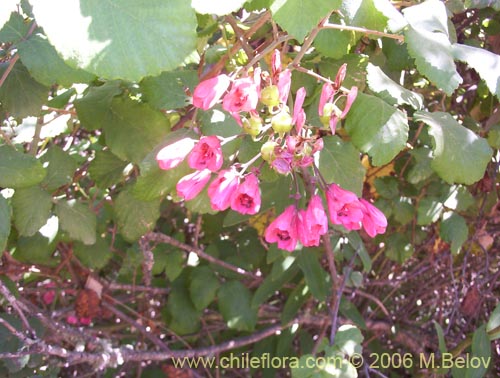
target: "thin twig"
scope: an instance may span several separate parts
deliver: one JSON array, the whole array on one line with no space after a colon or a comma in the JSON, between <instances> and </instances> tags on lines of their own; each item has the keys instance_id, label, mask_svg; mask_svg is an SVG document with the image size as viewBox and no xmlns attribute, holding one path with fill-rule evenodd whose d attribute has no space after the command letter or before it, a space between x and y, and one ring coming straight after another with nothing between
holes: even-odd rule
<instances>
[{"instance_id":1,"label":"thin twig","mask_svg":"<svg viewBox=\"0 0 500 378\"><path fill-rule=\"evenodd\" d=\"M15 64L19 58L19 55L16 53L10 60L7 68L2 75L2 76L0 79L0 88L1 88L7 78L9 74L12 70Z\"/></svg>"},{"instance_id":2,"label":"thin twig","mask_svg":"<svg viewBox=\"0 0 500 378\"><path fill-rule=\"evenodd\" d=\"M23 304L19 302L3 282L0 279L0 292L9 303L17 314L18 314L22 322L25 329L31 332L31 334L35 335L34 331L30 325L24 313L27 309L23 305Z\"/></svg>"},{"instance_id":3,"label":"thin twig","mask_svg":"<svg viewBox=\"0 0 500 378\"><path fill-rule=\"evenodd\" d=\"M381 37L385 37L397 40L403 43L404 39L403 35L392 34L364 28L360 27L343 25L327 23L324 23L319 29L327 29L344 30L358 32L365 34L371 35L375 35Z\"/></svg>"}]
</instances>

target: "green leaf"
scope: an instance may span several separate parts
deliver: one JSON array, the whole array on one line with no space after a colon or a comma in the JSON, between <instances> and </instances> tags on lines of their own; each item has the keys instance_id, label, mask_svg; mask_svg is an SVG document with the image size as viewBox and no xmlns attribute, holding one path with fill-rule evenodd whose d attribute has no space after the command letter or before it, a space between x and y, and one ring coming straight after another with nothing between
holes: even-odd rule
<instances>
[{"instance_id":1,"label":"green leaf","mask_svg":"<svg viewBox=\"0 0 500 378\"><path fill-rule=\"evenodd\" d=\"M170 128L169 123L165 116L160 112L152 109L149 105L140 103L127 98L113 98L110 111L107 116L104 126L104 131L107 144L113 153L120 158L126 160L136 163L140 163L144 158L157 144L159 140L166 136Z\"/></svg>"},{"instance_id":2,"label":"green leaf","mask_svg":"<svg viewBox=\"0 0 500 378\"><path fill-rule=\"evenodd\" d=\"M170 281L174 281L178 277L179 277L183 270L186 262L186 254L181 251L175 250L173 251L169 251L163 259L165 263L165 273L167 277Z\"/></svg>"},{"instance_id":3,"label":"green leaf","mask_svg":"<svg viewBox=\"0 0 500 378\"><path fill-rule=\"evenodd\" d=\"M327 136L323 138L324 146L320 153L319 162L319 169L327 182L335 182L343 188L354 192L359 196L361 195L365 173L365 169L361 163L360 158L360 152L349 142L345 142L337 136Z\"/></svg>"},{"instance_id":4,"label":"green leaf","mask_svg":"<svg viewBox=\"0 0 500 378\"><path fill-rule=\"evenodd\" d=\"M198 81L197 72L193 70L182 71L162 72L159 76L151 77L147 77L142 80L140 84L143 94L143 100L151 105L154 109L172 109L185 107L190 102L190 98L185 94L185 88L189 88L192 92Z\"/></svg>"},{"instance_id":5,"label":"green leaf","mask_svg":"<svg viewBox=\"0 0 500 378\"><path fill-rule=\"evenodd\" d=\"M219 281L211 269L207 266L201 266L193 269L190 274L190 280L189 291L190 297L194 305L197 310L203 310L214 300L220 285Z\"/></svg>"},{"instance_id":6,"label":"green leaf","mask_svg":"<svg viewBox=\"0 0 500 378\"><path fill-rule=\"evenodd\" d=\"M419 111L414 114L414 118L418 121L422 121L429 126L429 133L433 138L433 153L434 157L431 166L438 175L448 183L456 183L471 184L481 179L493 153L486 140L478 136L473 132L460 124L448 113L439 112L431 113Z\"/></svg>"},{"instance_id":7,"label":"green leaf","mask_svg":"<svg viewBox=\"0 0 500 378\"><path fill-rule=\"evenodd\" d=\"M99 76L110 79L122 78L132 81L137 81L146 76L157 75L162 71L172 70L177 67L196 49L196 18L190 2L182 0L151 1L143 0L125 0L115 1L82 0L78 2L59 1L51 3L41 0L31 1L37 23L43 27L49 39L64 59L74 66L82 68Z\"/></svg>"},{"instance_id":8,"label":"green leaf","mask_svg":"<svg viewBox=\"0 0 500 378\"><path fill-rule=\"evenodd\" d=\"M442 221L440 227L440 237L445 241L451 244L451 250L453 254L457 254L464 243L468 238L468 229L466 221L463 217L455 213L453 213Z\"/></svg>"},{"instance_id":9,"label":"green leaf","mask_svg":"<svg viewBox=\"0 0 500 378\"><path fill-rule=\"evenodd\" d=\"M435 327L438 338L439 351L442 353L446 353L447 352L447 348L444 334L443 330L440 324L434 320L433 322Z\"/></svg>"},{"instance_id":10,"label":"green leaf","mask_svg":"<svg viewBox=\"0 0 500 378\"><path fill-rule=\"evenodd\" d=\"M185 207L190 211L194 213L203 214L215 214L219 211L212 209L209 196L208 195L208 183L205 188L194 198L186 202L185 203Z\"/></svg>"},{"instance_id":11,"label":"green leaf","mask_svg":"<svg viewBox=\"0 0 500 378\"><path fill-rule=\"evenodd\" d=\"M388 199L392 199L400 196L398 178L391 176L384 176L382 177L376 177L374 183L376 191L381 197Z\"/></svg>"},{"instance_id":12,"label":"green leaf","mask_svg":"<svg viewBox=\"0 0 500 378\"><path fill-rule=\"evenodd\" d=\"M352 139L352 143L362 151L367 153L372 157L372 161L375 166L379 166L389 163L406 145L409 129L406 117L404 113L376 97L360 93L354 102L346 118L345 127Z\"/></svg>"},{"instance_id":13,"label":"green leaf","mask_svg":"<svg viewBox=\"0 0 500 378\"><path fill-rule=\"evenodd\" d=\"M312 0L306 2L302 0L275 0L270 8L274 20L286 31L300 42L302 42L307 34L318 24L320 20L326 16L331 10L339 7L340 1L336 0L332 1Z\"/></svg>"},{"instance_id":14,"label":"green leaf","mask_svg":"<svg viewBox=\"0 0 500 378\"><path fill-rule=\"evenodd\" d=\"M106 116L110 110L112 99L123 91L120 87L121 81L110 81L98 87L91 87L87 93L81 98L75 101L74 104L77 114L82 126L89 130L102 129L107 121Z\"/></svg>"},{"instance_id":15,"label":"green leaf","mask_svg":"<svg viewBox=\"0 0 500 378\"><path fill-rule=\"evenodd\" d=\"M483 325L474 332L472 340L472 354L471 358L475 357L483 361L487 361L490 363L484 364L482 363L477 366L467 368L466 378L482 378L488 369L489 365L491 365L491 345L490 340L486 331L486 325Z\"/></svg>"},{"instance_id":16,"label":"green leaf","mask_svg":"<svg viewBox=\"0 0 500 378\"><path fill-rule=\"evenodd\" d=\"M488 132L488 136L487 138L489 145L493 148L500 149L500 124L497 124L492 126Z\"/></svg>"},{"instance_id":17,"label":"green leaf","mask_svg":"<svg viewBox=\"0 0 500 378\"><path fill-rule=\"evenodd\" d=\"M375 3L381 3L384 1L378 0L379 1L371 0L350 0L348 1L343 1L342 4L341 12L346 16L348 24L373 30L378 30L383 31L387 24L388 19L384 14L377 9Z\"/></svg>"},{"instance_id":18,"label":"green leaf","mask_svg":"<svg viewBox=\"0 0 500 378\"><path fill-rule=\"evenodd\" d=\"M17 45L19 54L22 61L29 71L32 76L39 82L44 85L50 86L56 83L65 87L69 87L76 83L86 83L94 80L95 75L80 69L76 69L67 65L57 53L56 49L51 45L43 34L38 33L23 41Z\"/></svg>"},{"instance_id":19,"label":"green leaf","mask_svg":"<svg viewBox=\"0 0 500 378\"><path fill-rule=\"evenodd\" d=\"M397 233L387 237L386 242L386 248L385 253L388 258L400 264L402 264L414 254L414 248L410 240L406 234Z\"/></svg>"},{"instance_id":20,"label":"green leaf","mask_svg":"<svg viewBox=\"0 0 500 378\"><path fill-rule=\"evenodd\" d=\"M3 251L5 250L10 233L11 229L11 210L9 205L5 198L0 194L0 250Z\"/></svg>"},{"instance_id":21,"label":"green leaf","mask_svg":"<svg viewBox=\"0 0 500 378\"><path fill-rule=\"evenodd\" d=\"M361 260L363 266L363 270L367 273L371 271L372 267L372 263L371 258L367 251L363 241L360 236L358 232L350 232L347 236L350 244Z\"/></svg>"},{"instance_id":22,"label":"green leaf","mask_svg":"<svg viewBox=\"0 0 500 378\"><path fill-rule=\"evenodd\" d=\"M308 286L305 285L305 283L300 283L302 284L297 285L295 289L288 295L281 316L281 320L282 324L286 324L295 318L299 310L309 297L310 293Z\"/></svg>"},{"instance_id":23,"label":"green leaf","mask_svg":"<svg viewBox=\"0 0 500 378\"><path fill-rule=\"evenodd\" d=\"M314 297L320 301L325 301L328 293L328 287L327 282L329 276L321 266L318 260L318 256L310 249L302 249L298 254L298 259L297 257L298 264L304 275L308 287Z\"/></svg>"},{"instance_id":24,"label":"green leaf","mask_svg":"<svg viewBox=\"0 0 500 378\"><path fill-rule=\"evenodd\" d=\"M80 262L86 267L93 269L102 269L109 262L113 255L110 249L110 244L106 239L98 236L96 242L92 245L86 245L80 242L74 243L73 251Z\"/></svg>"},{"instance_id":25,"label":"green leaf","mask_svg":"<svg viewBox=\"0 0 500 378\"><path fill-rule=\"evenodd\" d=\"M18 239L16 249L14 253L14 258L19 261L31 264L53 265L57 260L51 258L55 248L55 243L38 232L34 236L28 237L21 237Z\"/></svg>"},{"instance_id":26,"label":"green leaf","mask_svg":"<svg viewBox=\"0 0 500 378\"><path fill-rule=\"evenodd\" d=\"M315 48L323 55L335 59L339 59L349 52L351 48L356 42L355 33L351 31L331 29L322 29L317 35L313 43ZM341 24L341 17L337 14L333 14L330 18L330 23L335 24Z\"/></svg>"},{"instance_id":27,"label":"green leaf","mask_svg":"<svg viewBox=\"0 0 500 378\"><path fill-rule=\"evenodd\" d=\"M500 11L500 1L498 0L465 0L463 5L467 8L476 8L480 9L484 8L491 7L497 11Z\"/></svg>"},{"instance_id":28,"label":"green leaf","mask_svg":"<svg viewBox=\"0 0 500 378\"><path fill-rule=\"evenodd\" d=\"M414 149L410 151L411 156L415 159L415 162L408 171L407 176L408 182L412 184L417 184L429 178L434 172L431 166L432 160L432 152L430 148L424 147L420 147Z\"/></svg>"},{"instance_id":29,"label":"green leaf","mask_svg":"<svg viewBox=\"0 0 500 378\"><path fill-rule=\"evenodd\" d=\"M253 309L251 306L251 294L248 288L238 281L228 281L220 287L218 294L218 302L219 310L227 324L229 328L241 331L253 331L257 321L257 309Z\"/></svg>"},{"instance_id":30,"label":"green leaf","mask_svg":"<svg viewBox=\"0 0 500 378\"><path fill-rule=\"evenodd\" d=\"M223 137L229 137L240 134L242 133L242 129L237 123L234 118L227 113L217 109L212 109L202 113L200 120L202 127L203 135L217 135ZM249 138L245 138L245 141L252 140ZM255 142L251 142L255 145Z\"/></svg>"},{"instance_id":31,"label":"green leaf","mask_svg":"<svg viewBox=\"0 0 500 378\"><path fill-rule=\"evenodd\" d=\"M500 56L484 49L474 47L460 44L454 44L452 48L452 52L455 59L465 62L469 66L476 70L480 76L486 83L490 92L494 94L500 99Z\"/></svg>"},{"instance_id":32,"label":"green leaf","mask_svg":"<svg viewBox=\"0 0 500 378\"><path fill-rule=\"evenodd\" d=\"M131 242L135 241L145 234L153 229L160 214L160 199L149 201L141 201L134 197L130 189L128 189L121 192L116 199L114 209L115 215L119 230L122 235L127 241Z\"/></svg>"},{"instance_id":33,"label":"green leaf","mask_svg":"<svg viewBox=\"0 0 500 378\"><path fill-rule=\"evenodd\" d=\"M356 353L361 355L362 349L361 343L363 342L363 336L358 328L350 324L346 324L339 327L335 337L335 346L339 348L345 355L352 356Z\"/></svg>"},{"instance_id":34,"label":"green leaf","mask_svg":"<svg viewBox=\"0 0 500 378\"><path fill-rule=\"evenodd\" d=\"M278 274L275 275L271 274L267 276L254 293L251 304L252 308L257 309L262 304L271 296L281 289L282 289L284 285L292 280L296 275L298 271L298 268L296 264L292 264L288 266ZM283 264L279 261L274 264Z\"/></svg>"},{"instance_id":35,"label":"green leaf","mask_svg":"<svg viewBox=\"0 0 500 378\"><path fill-rule=\"evenodd\" d=\"M39 115L42 106L47 100L49 88L36 81L29 73L25 66L18 60L14 65L0 89L0 101L4 107L12 116L22 118L31 115ZM4 73L9 63L5 62L0 64L0 77Z\"/></svg>"},{"instance_id":36,"label":"green leaf","mask_svg":"<svg viewBox=\"0 0 500 378\"><path fill-rule=\"evenodd\" d=\"M417 225L430 225L438 220L443 210L443 204L441 200L437 198L433 197L425 197L420 200L418 204L417 215Z\"/></svg>"},{"instance_id":37,"label":"green leaf","mask_svg":"<svg viewBox=\"0 0 500 378\"><path fill-rule=\"evenodd\" d=\"M6 15L6 22L0 30L0 40L4 43L14 43L23 39L27 35L30 28L31 23L25 22L24 18L20 14L16 12L9 13L14 9L12 7ZM2 13L0 12L2 20L4 15L3 13Z\"/></svg>"},{"instance_id":38,"label":"green leaf","mask_svg":"<svg viewBox=\"0 0 500 378\"><path fill-rule=\"evenodd\" d=\"M52 207L52 197L49 193L37 186L27 188L17 189L12 199L12 203L14 219L14 224L20 235L27 236L33 236L41 227L45 225L50 215Z\"/></svg>"},{"instance_id":39,"label":"green leaf","mask_svg":"<svg viewBox=\"0 0 500 378\"><path fill-rule=\"evenodd\" d=\"M192 0L191 5L195 9L197 13L204 14L213 14L219 16L223 16L239 10L247 0L214 0L210 1L202 0Z\"/></svg>"},{"instance_id":40,"label":"green leaf","mask_svg":"<svg viewBox=\"0 0 500 378\"><path fill-rule=\"evenodd\" d=\"M124 179L124 170L128 163L120 159L109 150L97 151L94 160L90 163L89 170L90 177L94 180L97 186L104 189L112 186L118 183Z\"/></svg>"},{"instance_id":41,"label":"green leaf","mask_svg":"<svg viewBox=\"0 0 500 378\"><path fill-rule=\"evenodd\" d=\"M56 203L56 213L59 218L61 229L67 232L71 238L82 242L87 245L93 245L96 241L96 216L94 212L90 210L88 206L74 199L66 201L60 201Z\"/></svg>"},{"instance_id":42,"label":"green leaf","mask_svg":"<svg viewBox=\"0 0 500 378\"><path fill-rule=\"evenodd\" d=\"M500 303L499 303L491 314L487 323L486 327L486 331L488 332L490 340L492 341L497 339L500 338L500 330L499 330L494 333L491 332L499 327L500 327Z\"/></svg>"},{"instance_id":43,"label":"green leaf","mask_svg":"<svg viewBox=\"0 0 500 378\"><path fill-rule=\"evenodd\" d=\"M0 148L0 187L18 189L32 186L41 182L45 178L46 172L43 168L42 164L32 156L17 151L13 148L3 144Z\"/></svg>"},{"instance_id":44,"label":"green leaf","mask_svg":"<svg viewBox=\"0 0 500 378\"><path fill-rule=\"evenodd\" d=\"M133 188L133 194L137 199L145 201L150 201L159 197L163 197L167 194L175 192L177 182L183 177L191 172L191 170L186 161L172 169L166 171L162 170L157 167L146 172L146 174L139 176Z\"/></svg>"},{"instance_id":45,"label":"green leaf","mask_svg":"<svg viewBox=\"0 0 500 378\"><path fill-rule=\"evenodd\" d=\"M5 23L8 22L11 12L15 11L17 9L18 1L19 0L5 0L1 2L0 3L0 29L2 29ZM4 38L0 38L1 41Z\"/></svg>"},{"instance_id":46,"label":"green leaf","mask_svg":"<svg viewBox=\"0 0 500 378\"><path fill-rule=\"evenodd\" d=\"M449 95L462 83L462 79L457 72L452 53L452 47L449 38L448 21L445 4L438 0L428 0L426 2L406 8L402 11L410 26L405 30L405 40L407 44L410 55L415 58L416 65L420 72L426 76L434 83Z\"/></svg>"},{"instance_id":47,"label":"green leaf","mask_svg":"<svg viewBox=\"0 0 500 378\"><path fill-rule=\"evenodd\" d=\"M168 323L168 327L176 333L182 335L193 333L198 331L201 325L200 322L200 317L201 313L196 309L190 299L188 291L184 284L182 277L180 277L174 284L167 300L166 309L167 314L171 317L171 321Z\"/></svg>"},{"instance_id":48,"label":"green leaf","mask_svg":"<svg viewBox=\"0 0 500 378\"><path fill-rule=\"evenodd\" d=\"M378 95L383 100L392 105L409 105L418 110L422 109L423 105L423 99L422 95L411 91L399 85L386 75L378 66L368 63L367 68L367 83L370 89Z\"/></svg>"},{"instance_id":49,"label":"green leaf","mask_svg":"<svg viewBox=\"0 0 500 378\"><path fill-rule=\"evenodd\" d=\"M64 185L71 183L73 179L73 175L78 166L75 160L67 153L57 146L52 146L40 159L47 171L47 175L42 182L42 187L46 188L50 191L54 190Z\"/></svg>"},{"instance_id":50,"label":"green leaf","mask_svg":"<svg viewBox=\"0 0 500 378\"><path fill-rule=\"evenodd\" d=\"M362 329L366 329L366 323L363 316L358 309L352 302L348 300L344 296L341 298L339 310L341 314Z\"/></svg>"}]
</instances>

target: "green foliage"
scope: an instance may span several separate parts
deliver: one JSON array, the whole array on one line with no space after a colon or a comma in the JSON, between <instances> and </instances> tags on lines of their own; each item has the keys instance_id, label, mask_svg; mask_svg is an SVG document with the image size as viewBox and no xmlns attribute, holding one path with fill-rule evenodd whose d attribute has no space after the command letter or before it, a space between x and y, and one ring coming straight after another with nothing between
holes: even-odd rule
<instances>
[{"instance_id":1,"label":"green foliage","mask_svg":"<svg viewBox=\"0 0 500 378\"><path fill-rule=\"evenodd\" d=\"M95 244L96 240L96 215L84 204L75 200L69 200L67 201L60 201L56 203L55 210L60 222L61 229L68 233L71 238L82 242L87 245Z\"/></svg>"},{"instance_id":2,"label":"green foliage","mask_svg":"<svg viewBox=\"0 0 500 378\"><path fill-rule=\"evenodd\" d=\"M11 229L11 210L8 203L2 195L0 195L0 249L4 251Z\"/></svg>"},{"instance_id":3,"label":"green foliage","mask_svg":"<svg viewBox=\"0 0 500 378\"><path fill-rule=\"evenodd\" d=\"M256 325L257 319L257 310L251 307L251 293L240 281L228 281L222 285L218 291L218 304L220 312L221 313L229 328L244 331L252 331Z\"/></svg>"},{"instance_id":4,"label":"green foliage","mask_svg":"<svg viewBox=\"0 0 500 378\"><path fill-rule=\"evenodd\" d=\"M40 183L45 177L47 173L43 168L41 163L31 156L17 151L13 148L3 144L0 148L0 186L4 187L8 187L16 189L28 187Z\"/></svg>"},{"instance_id":5,"label":"green foliage","mask_svg":"<svg viewBox=\"0 0 500 378\"><path fill-rule=\"evenodd\" d=\"M43 27L50 41L69 64L109 79L121 78L131 80L139 80L146 76L156 75L165 70L171 70L181 64L195 49L196 36L195 31L196 23L195 14L189 3L182 0L157 1L153 2L129 0L117 2L103 2L87 0L76 3L59 3L47 4L43 1L31 0L35 16L39 25ZM64 22L60 19L59 14L64 14Z\"/></svg>"},{"instance_id":6,"label":"green foliage","mask_svg":"<svg viewBox=\"0 0 500 378\"><path fill-rule=\"evenodd\" d=\"M14 223L20 235L25 236L33 236L46 222L50 215L52 207L52 197L49 193L38 186L29 187L21 189L17 189L12 199L12 203L14 218Z\"/></svg>"}]
</instances>

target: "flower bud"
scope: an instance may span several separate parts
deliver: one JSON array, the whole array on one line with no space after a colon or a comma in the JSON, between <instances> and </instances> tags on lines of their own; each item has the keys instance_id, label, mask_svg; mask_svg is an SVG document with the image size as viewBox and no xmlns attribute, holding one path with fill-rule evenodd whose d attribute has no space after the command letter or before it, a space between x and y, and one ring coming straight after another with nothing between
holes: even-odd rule
<instances>
[{"instance_id":1,"label":"flower bud","mask_svg":"<svg viewBox=\"0 0 500 378\"><path fill-rule=\"evenodd\" d=\"M278 133L283 134L290 131L292 128L292 118L288 112L282 110L272 118L271 123L273 130Z\"/></svg>"},{"instance_id":2,"label":"flower bud","mask_svg":"<svg viewBox=\"0 0 500 378\"><path fill-rule=\"evenodd\" d=\"M244 132L252 136L253 137L255 137L261 132L262 128L262 120L257 116L251 116L250 119L244 118L242 122L242 125Z\"/></svg>"},{"instance_id":3,"label":"flower bud","mask_svg":"<svg viewBox=\"0 0 500 378\"><path fill-rule=\"evenodd\" d=\"M271 162L275 157L275 149L277 145L277 143L273 141L268 141L262 145L261 150L262 159L268 162Z\"/></svg>"},{"instance_id":4,"label":"flower bud","mask_svg":"<svg viewBox=\"0 0 500 378\"><path fill-rule=\"evenodd\" d=\"M327 129L330 125L330 120L332 116L332 114L336 114L340 115L341 111L332 103L326 103L324 106L323 111L323 115L320 116L320 120L322 124Z\"/></svg>"},{"instance_id":5,"label":"flower bud","mask_svg":"<svg viewBox=\"0 0 500 378\"><path fill-rule=\"evenodd\" d=\"M266 87L261 91L261 95L260 100L264 105L271 107L279 105L280 101L280 96L278 87L275 85L271 85L267 87Z\"/></svg>"}]
</instances>

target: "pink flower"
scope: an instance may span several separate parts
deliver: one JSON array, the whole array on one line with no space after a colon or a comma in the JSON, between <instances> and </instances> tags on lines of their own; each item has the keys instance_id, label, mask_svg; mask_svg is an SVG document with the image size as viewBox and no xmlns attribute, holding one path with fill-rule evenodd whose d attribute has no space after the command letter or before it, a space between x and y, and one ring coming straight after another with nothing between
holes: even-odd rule
<instances>
[{"instance_id":1,"label":"pink flower","mask_svg":"<svg viewBox=\"0 0 500 378\"><path fill-rule=\"evenodd\" d=\"M206 169L199 171L195 171L195 172L185 176L177 183L176 187L178 196L182 198L187 201L192 199L198 195L203 189L209 180L211 176L211 170Z\"/></svg>"},{"instance_id":2,"label":"pink flower","mask_svg":"<svg viewBox=\"0 0 500 378\"><path fill-rule=\"evenodd\" d=\"M298 234L300 242L305 246L318 246L320 242L320 237L328 232L328 220L320 196L314 195L310 201L307 210L301 210L299 213L299 219Z\"/></svg>"},{"instance_id":3,"label":"pink flower","mask_svg":"<svg viewBox=\"0 0 500 378\"><path fill-rule=\"evenodd\" d=\"M302 107L306 96L306 91L304 87L302 87L297 91L295 100L294 109L292 123L296 125L297 134L300 134L301 130L305 123L306 116L304 111Z\"/></svg>"},{"instance_id":4,"label":"pink flower","mask_svg":"<svg viewBox=\"0 0 500 378\"><path fill-rule=\"evenodd\" d=\"M347 96L347 99L345 107L340 117L342 119L346 116L350 109L352 105L352 104L356 98L357 97L358 89L357 87L353 86Z\"/></svg>"},{"instance_id":5,"label":"pink flower","mask_svg":"<svg viewBox=\"0 0 500 378\"><path fill-rule=\"evenodd\" d=\"M362 227L360 223L364 217L363 210L363 205L359 201L355 193L349 191L342 188L336 184L330 184L326 192L326 196L330 219L333 224L340 224L349 230L358 230Z\"/></svg>"},{"instance_id":6,"label":"pink flower","mask_svg":"<svg viewBox=\"0 0 500 378\"><path fill-rule=\"evenodd\" d=\"M241 78L243 79L238 79L233 82L231 89L224 97L223 102L223 109L232 114L242 111L251 111L256 109L258 102L259 94L259 88L251 78Z\"/></svg>"},{"instance_id":7,"label":"pink flower","mask_svg":"<svg viewBox=\"0 0 500 378\"><path fill-rule=\"evenodd\" d=\"M290 90L291 86L291 71L287 69L283 71L278 75L278 80L277 84L280 97L280 102L284 104L286 104Z\"/></svg>"},{"instance_id":8,"label":"pink flower","mask_svg":"<svg viewBox=\"0 0 500 378\"><path fill-rule=\"evenodd\" d=\"M340 89L341 85L344 80L346 76L347 69L347 65L345 62L339 69L336 76L334 83L334 89L338 91Z\"/></svg>"},{"instance_id":9,"label":"pink flower","mask_svg":"<svg viewBox=\"0 0 500 378\"><path fill-rule=\"evenodd\" d=\"M207 169L213 172L218 171L221 167L223 163L223 157L220 142L216 136L207 136L201 138L195 146L189 156L188 159L189 166L194 169L200 170Z\"/></svg>"},{"instance_id":10,"label":"pink flower","mask_svg":"<svg viewBox=\"0 0 500 378\"><path fill-rule=\"evenodd\" d=\"M378 234L382 234L385 233L387 225L387 220L384 214L377 208L369 202L363 199L360 199L360 203L364 206L362 210L364 215L362 222L363 227L367 233L370 237L374 237Z\"/></svg>"},{"instance_id":11,"label":"pink flower","mask_svg":"<svg viewBox=\"0 0 500 378\"><path fill-rule=\"evenodd\" d=\"M298 240L298 213L295 205L290 205L287 209L272 222L267 228L265 232L265 240L269 243L273 243L277 242L279 248L292 252L295 248Z\"/></svg>"},{"instance_id":12,"label":"pink flower","mask_svg":"<svg viewBox=\"0 0 500 378\"><path fill-rule=\"evenodd\" d=\"M198 108L205 110L212 108L219 100L228 88L230 84L230 80L228 76L223 74L213 78L203 81L195 88L193 95L193 105Z\"/></svg>"},{"instance_id":13,"label":"pink flower","mask_svg":"<svg viewBox=\"0 0 500 378\"><path fill-rule=\"evenodd\" d=\"M275 49L273 53L271 58L272 78L275 78L280 73L282 69L281 62L281 56L279 50Z\"/></svg>"},{"instance_id":14,"label":"pink flower","mask_svg":"<svg viewBox=\"0 0 500 378\"><path fill-rule=\"evenodd\" d=\"M50 305L54 300L56 296L56 294L55 290L48 290L42 294L42 301L43 301L45 305ZM43 286L43 287L48 289L51 288L55 288L56 286L55 282L49 282Z\"/></svg>"},{"instance_id":15,"label":"pink flower","mask_svg":"<svg viewBox=\"0 0 500 378\"><path fill-rule=\"evenodd\" d=\"M210 200L211 206L213 210L223 211L230 207L231 203L231 199L233 194L238 189L239 180L238 173L234 170L224 170L219 173L217 178L209 185L208 189L208 193Z\"/></svg>"},{"instance_id":16,"label":"pink flower","mask_svg":"<svg viewBox=\"0 0 500 378\"><path fill-rule=\"evenodd\" d=\"M324 108L326 104L332 102L334 97L335 91L333 87L330 83L325 83L322 88L322 90L318 107L318 112L320 116L324 116Z\"/></svg>"},{"instance_id":17,"label":"pink flower","mask_svg":"<svg viewBox=\"0 0 500 378\"><path fill-rule=\"evenodd\" d=\"M257 178L254 173L247 175L243 183L240 185L238 187L231 197L231 208L236 211L242 214L256 214L260 210L261 200L261 196L260 192L259 183Z\"/></svg>"},{"instance_id":18,"label":"pink flower","mask_svg":"<svg viewBox=\"0 0 500 378\"><path fill-rule=\"evenodd\" d=\"M167 170L171 169L179 165L191 151L195 145L195 141L190 138L184 138L175 142L164 147L157 153L156 158L160 169Z\"/></svg>"},{"instance_id":19,"label":"pink flower","mask_svg":"<svg viewBox=\"0 0 500 378\"><path fill-rule=\"evenodd\" d=\"M92 320L92 318L88 317L80 317L79 319L79 323L84 326L89 326L91 324Z\"/></svg>"},{"instance_id":20,"label":"pink flower","mask_svg":"<svg viewBox=\"0 0 500 378\"><path fill-rule=\"evenodd\" d=\"M79 322L78 318L74 315L68 315L66 319L66 322L71 325L77 325Z\"/></svg>"}]
</instances>

